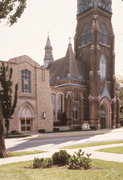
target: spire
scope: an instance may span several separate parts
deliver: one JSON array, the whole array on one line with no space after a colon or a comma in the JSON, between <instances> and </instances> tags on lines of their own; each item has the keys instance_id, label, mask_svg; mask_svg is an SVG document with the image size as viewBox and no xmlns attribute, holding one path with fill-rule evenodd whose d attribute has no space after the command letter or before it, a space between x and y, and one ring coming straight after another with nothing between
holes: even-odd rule
<instances>
[{"instance_id":1,"label":"spire","mask_svg":"<svg viewBox=\"0 0 123 180\"><path fill-rule=\"evenodd\" d=\"M52 51L53 49L50 42L49 33L48 34L47 41L45 46L45 50L44 63L44 67L47 68L48 68L49 65L52 61L53 63L53 56Z\"/></svg>"},{"instance_id":2,"label":"spire","mask_svg":"<svg viewBox=\"0 0 123 180\"><path fill-rule=\"evenodd\" d=\"M69 38L69 42L68 47L66 54L66 58L68 62L69 66L68 64L68 72L70 76L75 77L79 77L79 74L76 59L75 61L75 57L72 47L71 42L71 38Z\"/></svg>"}]
</instances>

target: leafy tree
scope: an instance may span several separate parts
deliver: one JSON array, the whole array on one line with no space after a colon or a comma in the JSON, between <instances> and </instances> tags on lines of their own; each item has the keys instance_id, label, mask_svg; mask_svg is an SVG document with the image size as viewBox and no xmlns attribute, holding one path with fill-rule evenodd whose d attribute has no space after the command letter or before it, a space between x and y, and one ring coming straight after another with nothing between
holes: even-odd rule
<instances>
[{"instance_id":1,"label":"leafy tree","mask_svg":"<svg viewBox=\"0 0 123 180\"><path fill-rule=\"evenodd\" d=\"M12 77L13 69L8 67L8 64L6 67L4 63L2 63L2 66L0 68L0 81L1 87L0 94L0 98L2 109L3 116L5 121L6 133L8 136L9 125L9 121L12 116L14 113L15 108L17 103L17 95L18 85L17 83L13 89L13 83L11 79ZM14 94L13 92L14 89Z\"/></svg>"},{"instance_id":2,"label":"leafy tree","mask_svg":"<svg viewBox=\"0 0 123 180\"><path fill-rule=\"evenodd\" d=\"M6 19L8 20L8 24L11 25L13 25L16 21L17 23L18 18L20 18L22 14L23 13L25 8L26 8L26 4L27 0L0 0L0 20Z\"/></svg>"},{"instance_id":3,"label":"leafy tree","mask_svg":"<svg viewBox=\"0 0 123 180\"><path fill-rule=\"evenodd\" d=\"M7 20L10 26L17 22L18 18L20 18L26 7L26 4L27 0L0 0L0 21L3 20ZM16 105L16 101L17 97L16 96L17 90L18 88L16 84L15 89L15 98L12 105L9 101L4 102L4 97L5 93L3 92L1 92L1 97L0 114L1 115L0 118L0 157L5 157L6 151L4 136L3 121L2 114L6 116L3 117L6 119L6 125L9 129L9 120L7 120L13 113ZM11 87L12 82L5 82L10 88L11 89L12 85ZM12 96L9 94L7 96L11 101ZM8 116L6 111L5 113L5 109L9 111L9 115ZM7 109L7 105L5 108L6 103L10 104L9 105ZM6 91L7 91L7 89L4 85L4 81L3 84L3 85ZM10 89L8 92L10 93L11 91ZM12 69L11 72L12 74ZM1 108L2 105L2 110ZM10 107L11 105L11 109ZM1 70L2 72L2 69Z\"/></svg>"}]
</instances>

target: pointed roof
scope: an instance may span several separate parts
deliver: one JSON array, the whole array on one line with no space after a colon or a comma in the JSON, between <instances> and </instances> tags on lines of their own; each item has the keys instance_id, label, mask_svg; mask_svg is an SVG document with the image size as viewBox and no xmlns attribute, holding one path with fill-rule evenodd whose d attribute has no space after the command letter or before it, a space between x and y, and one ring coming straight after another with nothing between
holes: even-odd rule
<instances>
[{"instance_id":1,"label":"pointed roof","mask_svg":"<svg viewBox=\"0 0 123 180\"><path fill-rule=\"evenodd\" d=\"M50 41L49 35L48 34L47 41L45 46L45 50L44 61L44 67L47 68L48 68L51 63L52 63L54 59L53 60L52 47Z\"/></svg>"},{"instance_id":2,"label":"pointed roof","mask_svg":"<svg viewBox=\"0 0 123 180\"><path fill-rule=\"evenodd\" d=\"M68 74L73 77L79 77L80 76L77 65L73 51L71 43L69 43L68 46L67 53L66 51L66 55L65 58L66 56L66 61L69 61L67 62L68 64Z\"/></svg>"},{"instance_id":3,"label":"pointed roof","mask_svg":"<svg viewBox=\"0 0 123 180\"><path fill-rule=\"evenodd\" d=\"M85 70L82 62L76 60L75 57L72 47L71 43L69 43L68 46L65 57L62 58L55 61L49 66L50 74L50 85L55 85L57 81L57 79L62 80L67 79L76 80L80 81L80 80L85 82L86 78Z\"/></svg>"},{"instance_id":4,"label":"pointed roof","mask_svg":"<svg viewBox=\"0 0 123 180\"><path fill-rule=\"evenodd\" d=\"M49 35L48 34L47 41L45 46L45 50L52 50L52 47L50 41Z\"/></svg>"},{"instance_id":5,"label":"pointed roof","mask_svg":"<svg viewBox=\"0 0 123 180\"><path fill-rule=\"evenodd\" d=\"M109 90L106 84L105 85L102 90L100 96L101 99L105 97L106 97L110 100L111 100L111 96L109 92Z\"/></svg>"}]
</instances>

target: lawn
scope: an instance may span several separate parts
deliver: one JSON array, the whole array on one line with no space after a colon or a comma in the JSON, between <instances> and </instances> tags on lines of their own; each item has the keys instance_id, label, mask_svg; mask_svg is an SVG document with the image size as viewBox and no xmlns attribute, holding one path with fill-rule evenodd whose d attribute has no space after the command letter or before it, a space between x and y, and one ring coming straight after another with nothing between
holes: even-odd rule
<instances>
[{"instance_id":1,"label":"lawn","mask_svg":"<svg viewBox=\"0 0 123 180\"><path fill-rule=\"evenodd\" d=\"M89 147L98 146L112 144L116 144L123 143L123 140L120 140L116 141L110 141L100 142L85 144L76 145L72 146L64 147L64 149L71 149L82 148Z\"/></svg>"},{"instance_id":2,"label":"lawn","mask_svg":"<svg viewBox=\"0 0 123 180\"><path fill-rule=\"evenodd\" d=\"M97 151L104 152L112 153L123 154L123 146L119 147L106 148L97 150Z\"/></svg>"},{"instance_id":3,"label":"lawn","mask_svg":"<svg viewBox=\"0 0 123 180\"><path fill-rule=\"evenodd\" d=\"M53 169L55 168L47 169L33 169L29 167L32 166L32 161L17 163L9 164L0 166L0 179L3 180L123 180L123 163L110 162L99 160L93 160L92 163L95 168L94 170L78 170L58 169Z\"/></svg>"}]
</instances>

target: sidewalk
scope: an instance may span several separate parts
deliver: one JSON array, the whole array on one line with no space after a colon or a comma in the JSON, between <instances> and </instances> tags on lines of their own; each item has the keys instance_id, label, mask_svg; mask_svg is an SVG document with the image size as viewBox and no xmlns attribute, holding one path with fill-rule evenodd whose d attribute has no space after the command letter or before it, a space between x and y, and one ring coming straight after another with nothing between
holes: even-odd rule
<instances>
[{"instance_id":1,"label":"sidewalk","mask_svg":"<svg viewBox=\"0 0 123 180\"><path fill-rule=\"evenodd\" d=\"M81 149L86 153L91 153L91 158L99 159L109 161L119 162L123 162L123 154L117 154L111 153L99 152L95 150L111 147L114 147L123 146L123 143L119 144L105 145L99 146L84 148ZM24 161L28 161L32 160L36 157L41 158L50 157L56 152L60 150L58 149L52 149L51 151L44 153L36 154L32 155L28 155L15 157L0 159L0 165L5 164L11 163ZM78 149L68 149L66 150L68 153L72 155L72 154L80 149L80 148Z\"/></svg>"},{"instance_id":2,"label":"sidewalk","mask_svg":"<svg viewBox=\"0 0 123 180\"><path fill-rule=\"evenodd\" d=\"M87 153L91 153L91 158L99 159L109 161L119 162L123 162L123 154L119 154L109 153L99 152L95 150L104 148L113 147L123 146L123 143L119 144L114 144L98 146L85 148L83 148L81 149ZM26 137L29 138L36 138L40 137L45 138L45 137L64 136L72 136L73 134L76 135L81 135L85 134L87 135L94 134L94 135L98 134L102 134L107 133L107 134L111 132L115 133L119 132L123 132L123 128L120 129L108 130L87 131L83 132L76 132L58 133L49 133L34 135L30 137ZM0 165L5 164L16 162L27 161L33 160L36 157L40 157L38 158L45 157L51 157L53 153L54 153L60 150L54 146L54 148L49 148L49 152L42 153L38 154L30 155L21 156L8 158L0 159ZM78 151L78 149L67 149L66 151L71 154L72 154L76 151ZM123 137L122 138L123 140Z\"/></svg>"}]
</instances>

